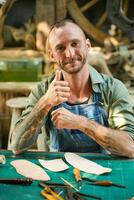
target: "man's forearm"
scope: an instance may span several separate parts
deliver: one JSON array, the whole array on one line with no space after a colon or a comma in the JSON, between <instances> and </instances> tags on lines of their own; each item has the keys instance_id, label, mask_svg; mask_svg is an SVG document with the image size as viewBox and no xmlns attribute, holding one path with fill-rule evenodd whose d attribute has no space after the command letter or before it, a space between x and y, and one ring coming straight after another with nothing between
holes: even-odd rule
<instances>
[{"instance_id":1,"label":"man's forearm","mask_svg":"<svg viewBox=\"0 0 134 200\"><path fill-rule=\"evenodd\" d=\"M41 124L43 119L44 118L46 117L48 113L51 108L51 105L44 101L44 104L41 103L40 100L39 101L35 106L31 112L22 120L17 124L13 132L12 136L11 149L13 149L15 151L22 150L22 151L29 148L35 141L37 137L38 134L37 131Z\"/></svg>"},{"instance_id":2,"label":"man's forearm","mask_svg":"<svg viewBox=\"0 0 134 200\"><path fill-rule=\"evenodd\" d=\"M82 131L86 134L88 135L104 148L111 152L112 154L129 157L134 157L134 142L132 138L124 131L116 130L109 128L103 126L99 124L94 121L84 118L84 121L82 121L80 129Z\"/></svg>"}]
</instances>

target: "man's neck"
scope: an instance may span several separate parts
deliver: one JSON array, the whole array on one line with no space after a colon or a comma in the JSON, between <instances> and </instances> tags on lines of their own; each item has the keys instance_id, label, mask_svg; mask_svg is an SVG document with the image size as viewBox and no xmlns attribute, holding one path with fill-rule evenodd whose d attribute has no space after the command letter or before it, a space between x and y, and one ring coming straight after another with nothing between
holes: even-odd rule
<instances>
[{"instance_id":1,"label":"man's neck","mask_svg":"<svg viewBox=\"0 0 134 200\"><path fill-rule=\"evenodd\" d=\"M92 88L90 79L89 75L89 71L88 69L84 71L76 74L67 75L69 74L64 74L64 78L69 84L71 92L70 99L69 97L69 102L73 103L80 102L80 103L86 101L90 96L92 92L92 91L91 87Z\"/></svg>"}]
</instances>

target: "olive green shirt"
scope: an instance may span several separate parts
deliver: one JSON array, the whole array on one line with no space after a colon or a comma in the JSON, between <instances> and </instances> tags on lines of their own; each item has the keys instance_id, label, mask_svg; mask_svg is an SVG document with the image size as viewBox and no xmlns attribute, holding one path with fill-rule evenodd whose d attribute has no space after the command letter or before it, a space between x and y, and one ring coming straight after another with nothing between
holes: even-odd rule
<instances>
[{"instance_id":1,"label":"olive green shirt","mask_svg":"<svg viewBox=\"0 0 134 200\"><path fill-rule=\"evenodd\" d=\"M124 84L121 81L103 74L98 73L94 68L90 66L89 71L90 69L90 76L92 84L92 87L93 91L101 94L101 100L108 114L108 118L109 124L110 127L116 129L125 130L129 132L134 138L134 116L131 99L128 91ZM38 85L30 95L30 104L33 106L47 90L50 83L53 79L53 75L50 77L45 79L40 83Z\"/></svg>"},{"instance_id":2,"label":"olive green shirt","mask_svg":"<svg viewBox=\"0 0 134 200\"><path fill-rule=\"evenodd\" d=\"M127 131L129 135L133 138L134 138L134 116L131 99L130 98L129 93L127 89L123 83L119 80L116 79L112 77L110 77L104 74L98 73L93 67L89 66L89 69L92 86L93 92L99 93L100 95L100 102L103 104L108 116L108 119L109 127L113 129L119 129L117 130ZM29 96L29 99L27 108L23 111L22 115L19 121L22 121L25 116L30 113L32 109L38 101L46 92L48 88L54 77L54 74L49 77L44 79L42 82L38 83ZM41 129L37 129L38 133L40 133ZM16 136L15 138L13 139L18 140ZM19 139L22 136L18 136ZM18 134L20 133L15 133Z\"/></svg>"}]
</instances>

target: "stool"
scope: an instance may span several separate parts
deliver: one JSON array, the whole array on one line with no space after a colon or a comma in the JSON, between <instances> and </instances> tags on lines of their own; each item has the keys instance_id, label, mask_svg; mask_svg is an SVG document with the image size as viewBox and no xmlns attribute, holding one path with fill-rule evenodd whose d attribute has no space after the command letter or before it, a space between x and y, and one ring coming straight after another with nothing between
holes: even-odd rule
<instances>
[{"instance_id":1,"label":"stool","mask_svg":"<svg viewBox=\"0 0 134 200\"><path fill-rule=\"evenodd\" d=\"M8 140L8 144L7 148L10 149L10 141L12 132L15 126L15 124L20 116L22 112L22 110L26 107L28 98L26 97L16 97L11 99L10 99L6 101L6 105L12 109L12 114L10 128Z\"/></svg>"}]
</instances>

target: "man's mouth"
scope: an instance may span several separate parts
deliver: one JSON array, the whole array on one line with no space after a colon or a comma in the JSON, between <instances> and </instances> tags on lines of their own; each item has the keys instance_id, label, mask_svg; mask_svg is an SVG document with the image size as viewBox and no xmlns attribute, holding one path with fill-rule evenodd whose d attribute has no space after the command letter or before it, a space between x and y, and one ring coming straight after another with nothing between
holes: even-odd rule
<instances>
[{"instance_id":1,"label":"man's mouth","mask_svg":"<svg viewBox=\"0 0 134 200\"><path fill-rule=\"evenodd\" d=\"M75 58L74 58L70 60L64 60L63 63L65 65L69 64L73 64L77 61L81 61L81 58L79 57Z\"/></svg>"}]
</instances>

